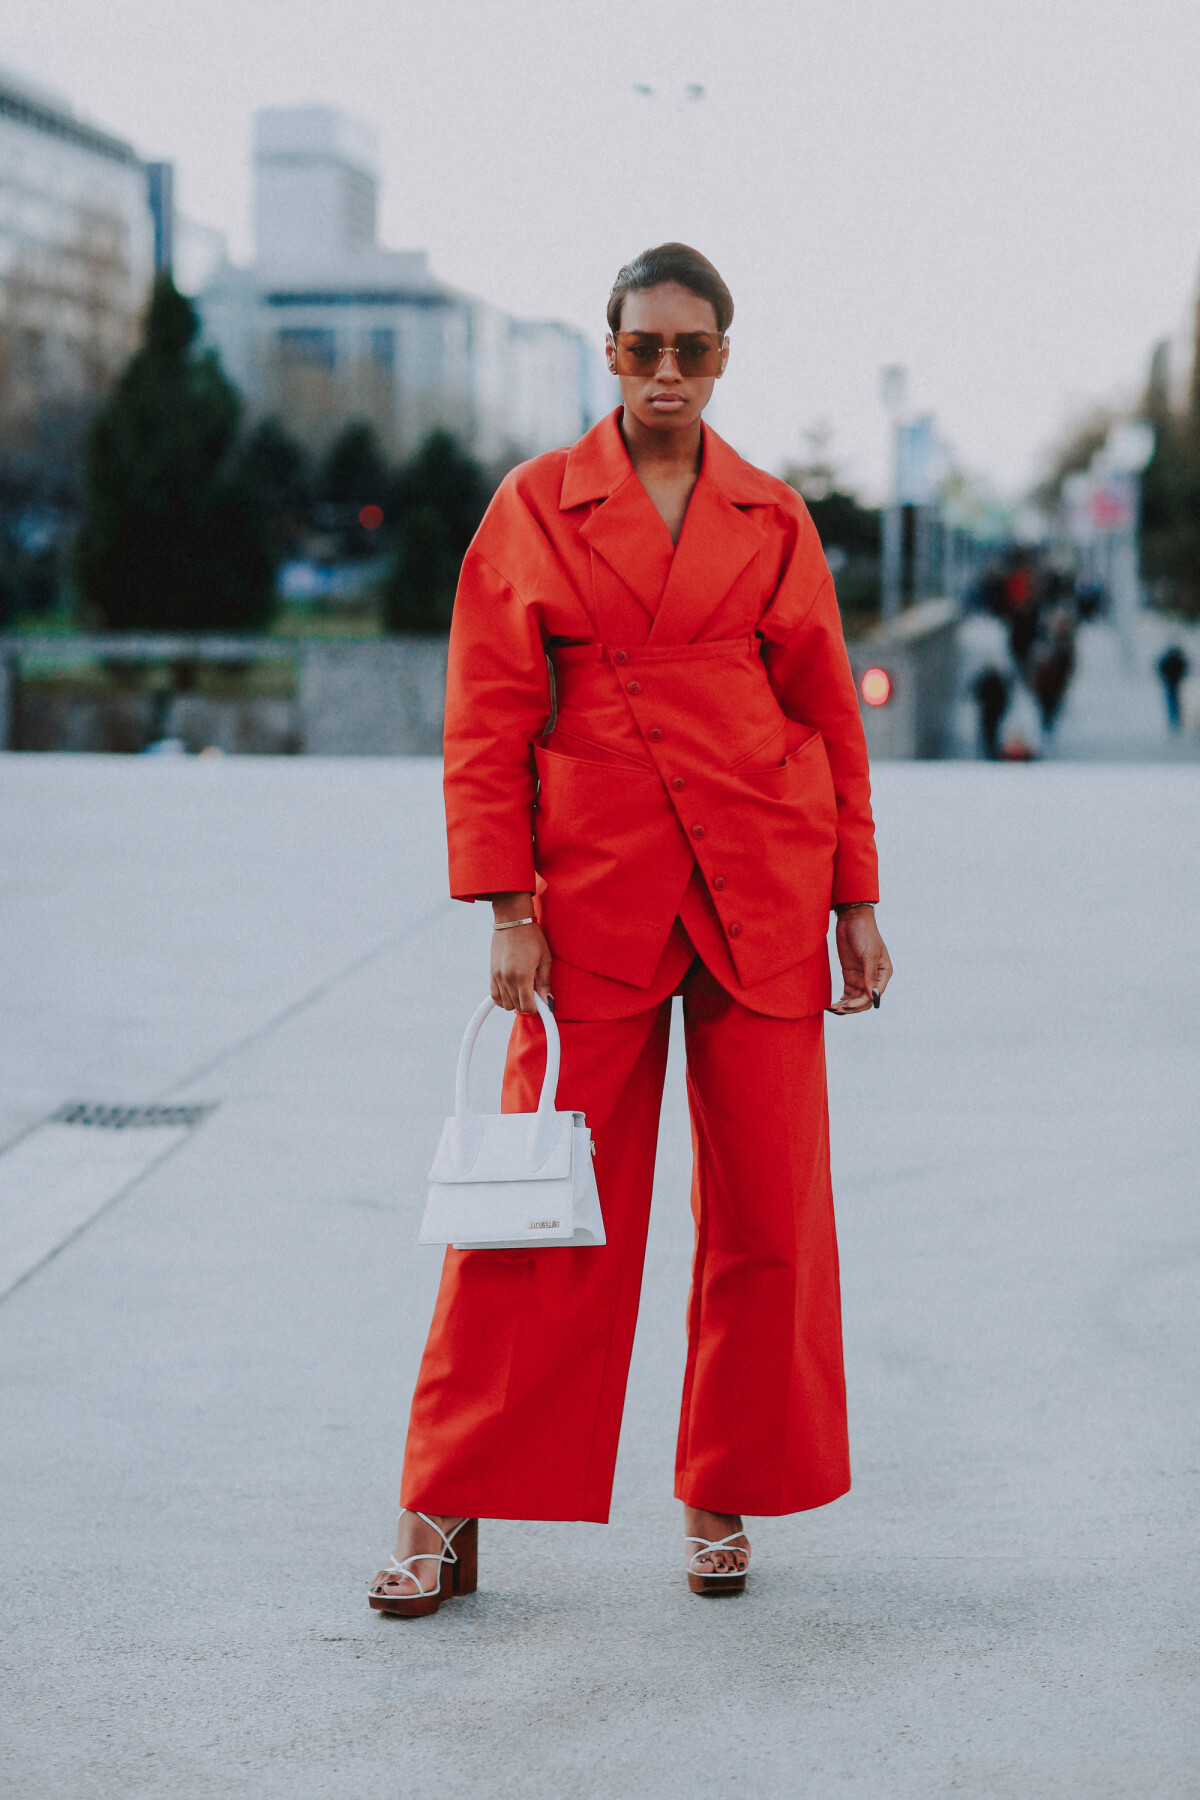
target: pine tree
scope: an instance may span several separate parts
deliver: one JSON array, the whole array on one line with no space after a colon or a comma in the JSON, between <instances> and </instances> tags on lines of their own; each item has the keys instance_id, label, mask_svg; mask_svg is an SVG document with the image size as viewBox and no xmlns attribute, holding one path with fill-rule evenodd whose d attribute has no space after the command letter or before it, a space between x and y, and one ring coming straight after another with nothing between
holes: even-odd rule
<instances>
[{"instance_id":1,"label":"pine tree","mask_svg":"<svg viewBox=\"0 0 1200 1800\"><path fill-rule=\"evenodd\" d=\"M386 511L398 534L398 553L384 596L387 627L394 632L436 632L448 630L462 560L486 508L489 488L481 466L465 454L451 435L441 431L431 434L415 457L399 474Z\"/></svg>"},{"instance_id":2,"label":"pine tree","mask_svg":"<svg viewBox=\"0 0 1200 1800\"><path fill-rule=\"evenodd\" d=\"M342 429L327 451L318 475L316 487L318 500L323 504L344 508L355 515L366 504L382 505L389 478L387 465L371 425L361 421L351 421Z\"/></svg>"},{"instance_id":3,"label":"pine tree","mask_svg":"<svg viewBox=\"0 0 1200 1800\"><path fill-rule=\"evenodd\" d=\"M276 419L266 418L253 429L246 440L242 461L244 473L256 492L277 554L281 561L297 553L309 528L313 501L312 481L308 454L302 445L288 433Z\"/></svg>"},{"instance_id":4,"label":"pine tree","mask_svg":"<svg viewBox=\"0 0 1200 1800\"><path fill-rule=\"evenodd\" d=\"M338 534L341 554L352 557L378 551L381 546L375 529L363 527L362 518L363 508L383 508L391 475L372 426L363 421L351 421L342 429L329 448L319 468L315 483L315 517L322 529Z\"/></svg>"},{"instance_id":5,"label":"pine tree","mask_svg":"<svg viewBox=\"0 0 1200 1800\"><path fill-rule=\"evenodd\" d=\"M80 597L111 630L258 630L267 624L274 606L274 554L260 493L242 457L239 433L243 405L213 351L198 350L199 321L195 309L164 273L155 283L141 344L93 421L85 453L85 512L75 551Z\"/></svg>"}]
</instances>

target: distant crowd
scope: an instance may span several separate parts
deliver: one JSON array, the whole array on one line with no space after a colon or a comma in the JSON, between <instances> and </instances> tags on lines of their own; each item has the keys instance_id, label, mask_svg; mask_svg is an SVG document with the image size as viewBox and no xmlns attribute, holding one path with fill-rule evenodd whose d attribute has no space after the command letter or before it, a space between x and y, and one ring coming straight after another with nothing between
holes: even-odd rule
<instances>
[{"instance_id":1,"label":"distant crowd","mask_svg":"<svg viewBox=\"0 0 1200 1800\"><path fill-rule=\"evenodd\" d=\"M1081 580L1026 549L1013 549L1002 562L986 569L973 596L976 606L998 618L1006 626L1013 669L1035 699L1045 735L1053 735L1075 667L1075 636L1078 623L1101 615L1108 601L1101 584ZM1035 752L1021 740L1003 743L999 732L1013 695L1014 675L992 664L980 671L972 686L979 713L981 746L986 757L997 760L1026 760Z\"/></svg>"},{"instance_id":2,"label":"distant crowd","mask_svg":"<svg viewBox=\"0 0 1200 1800\"><path fill-rule=\"evenodd\" d=\"M1109 607L1106 589L1098 582L1082 579L1029 550L1017 547L983 573L972 597L974 606L1000 620L1006 628L1011 664L1007 669L989 663L975 676L971 692L978 709L980 744L984 757L995 760L1031 760L1037 752L1020 737L1001 739L1001 728L1012 702L1016 680L1023 682L1036 703L1045 738L1054 734L1076 665L1076 633L1078 624L1103 616ZM1191 668L1181 645L1170 644L1155 666L1163 688L1168 727L1173 733L1181 728L1181 690Z\"/></svg>"}]
</instances>

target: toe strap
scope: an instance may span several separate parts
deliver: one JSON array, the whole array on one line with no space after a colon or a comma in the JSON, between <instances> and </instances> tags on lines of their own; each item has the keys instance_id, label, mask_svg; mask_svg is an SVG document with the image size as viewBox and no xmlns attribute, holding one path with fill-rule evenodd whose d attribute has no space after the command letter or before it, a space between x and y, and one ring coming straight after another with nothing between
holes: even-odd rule
<instances>
[{"instance_id":1,"label":"toe strap","mask_svg":"<svg viewBox=\"0 0 1200 1800\"><path fill-rule=\"evenodd\" d=\"M688 1558L687 1573L705 1573L717 1578L742 1574L748 1566L750 1553L748 1545L734 1541L744 1536L744 1531L736 1531L719 1540L710 1540L695 1536L685 1536L684 1540L701 1546ZM695 1566L699 1560L718 1551L743 1556L747 1561L742 1569L701 1571Z\"/></svg>"},{"instance_id":2,"label":"toe strap","mask_svg":"<svg viewBox=\"0 0 1200 1800\"><path fill-rule=\"evenodd\" d=\"M412 1583L417 1595L423 1595L434 1590L427 1590L409 1565L418 1561L430 1561L438 1565L438 1575L440 1584L440 1566L443 1560L443 1553L431 1552L427 1553L416 1553L400 1562L393 1557L377 1577L371 1591L376 1594L388 1587L406 1580Z\"/></svg>"}]
</instances>

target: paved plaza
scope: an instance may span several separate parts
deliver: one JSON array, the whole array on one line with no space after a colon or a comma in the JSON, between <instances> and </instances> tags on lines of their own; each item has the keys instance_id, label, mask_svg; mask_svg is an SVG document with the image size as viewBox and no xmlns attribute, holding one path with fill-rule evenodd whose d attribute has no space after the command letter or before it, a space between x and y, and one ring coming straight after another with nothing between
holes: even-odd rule
<instances>
[{"instance_id":1,"label":"paved plaza","mask_svg":"<svg viewBox=\"0 0 1200 1800\"><path fill-rule=\"evenodd\" d=\"M437 1280L439 1253L414 1247L428 1161L452 1095L456 1044L485 983L488 919L446 899L436 762L104 758L0 757L0 1110L0 1452L4 1466L0 1791L9 1800L171 1795L172 1800L950 1800L1194 1800L1199 1793L1196 1552L1200 1247L1200 767L885 765L875 773L885 888L879 915L898 973L879 1015L827 1022L844 1291L854 1490L823 1512L749 1522L755 1566L746 1596L705 1602L686 1592L672 1470L690 1240L687 1125L678 1060L669 1078L646 1282L610 1527L484 1522L479 1594L414 1623L369 1613L365 1586L391 1544L406 1411ZM118 1125L49 1119L67 1104L166 1109ZM493 1020L484 1079L496 1082L504 1032Z\"/></svg>"}]
</instances>

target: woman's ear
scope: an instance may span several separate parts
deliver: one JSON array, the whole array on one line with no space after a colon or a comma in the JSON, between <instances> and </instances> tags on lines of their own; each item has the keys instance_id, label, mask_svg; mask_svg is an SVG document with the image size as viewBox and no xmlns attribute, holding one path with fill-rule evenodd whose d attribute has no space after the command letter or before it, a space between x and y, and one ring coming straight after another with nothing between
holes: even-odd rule
<instances>
[{"instance_id":1,"label":"woman's ear","mask_svg":"<svg viewBox=\"0 0 1200 1800\"><path fill-rule=\"evenodd\" d=\"M606 337L605 354L608 371L613 374L617 374L615 344L610 332Z\"/></svg>"}]
</instances>

